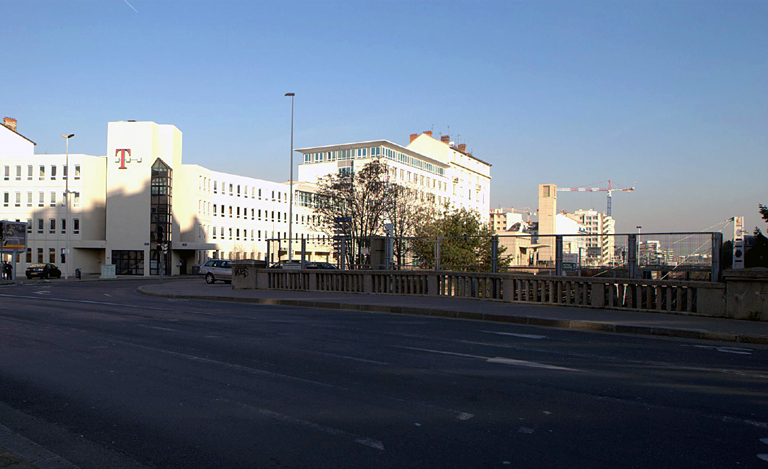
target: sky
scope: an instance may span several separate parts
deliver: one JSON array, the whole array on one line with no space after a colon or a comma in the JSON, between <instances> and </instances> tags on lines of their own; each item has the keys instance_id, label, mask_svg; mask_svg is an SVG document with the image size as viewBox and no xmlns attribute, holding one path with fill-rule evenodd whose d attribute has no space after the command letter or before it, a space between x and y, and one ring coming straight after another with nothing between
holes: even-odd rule
<instances>
[{"instance_id":1,"label":"sky","mask_svg":"<svg viewBox=\"0 0 768 469\"><path fill-rule=\"evenodd\" d=\"M636 191L613 193L613 215L618 233L687 231L722 230L728 239L732 233L731 216L745 216L747 230L766 229L757 206L768 202L768 2L727 0L495 1L360 0L354 1L139 0L0 0L0 115L18 119L18 132L37 143L36 153L64 153L63 133L74 133L69 152L105 155L108 121L145 120L177 126L183 134L183 160L214 170L275 181L289 180L291 104L286 92L294 92L294 148L383 139L405 146L410 134L430 130L465 145L479 158L492 164L491 207L536 208L538 184L550 182L561 187L636 186ZM606 209L606 193L558 193L559 210Z\"/></svg>"}]
</instances>

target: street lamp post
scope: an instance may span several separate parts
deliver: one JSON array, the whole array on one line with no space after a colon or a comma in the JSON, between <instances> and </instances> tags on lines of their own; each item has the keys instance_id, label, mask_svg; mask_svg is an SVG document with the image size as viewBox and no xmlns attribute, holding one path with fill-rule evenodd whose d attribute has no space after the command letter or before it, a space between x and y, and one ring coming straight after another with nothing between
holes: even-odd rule
<instances>
[{"instance_id":1,"label":"street lamp post","mask_svg":"<svg viewBox=\"0 0 768 469\"><path fill-rule=\"evenodd\" d=\"M290 262L293 256L292 243L293 208L293 127L294 105L294 101L295 93L290 92L285 94L286 97L291 97L291 122L290 145L290 184L289 203L288 246L288 258Z\"/></svg>"},{"instance_id":2,"label":"street lamp post","mask_svg":"<svg viewBox=\"0 0 768 469\"><path fill-rule=\"evenodd\" d=\"M68 279L69 271L69 266L72 261L72 257L70 254L70 238L69 233L71 229L70 216L70 200L69 181L70 177L68 151L69 139L74 138L74 134L62 134L61 137L65 139L66 143L65 176L66 174L65 183L65 197L66 209L65 224L70 226L64 226L66 238L65 256L65 279Z\"/></svg>"}]
</instances>

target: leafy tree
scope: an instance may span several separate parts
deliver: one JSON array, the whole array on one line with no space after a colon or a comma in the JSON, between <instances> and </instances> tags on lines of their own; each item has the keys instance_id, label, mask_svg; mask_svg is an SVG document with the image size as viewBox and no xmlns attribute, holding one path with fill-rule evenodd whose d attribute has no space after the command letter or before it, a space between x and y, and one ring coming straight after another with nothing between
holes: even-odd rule
<instances>
[{"instance_id":1,"label":"leafy tree","mask_svg":"<svg viewBox=\"0 0 768 469\"><path fill-rule=\"evenodd\" d=\"M759 210L762 217L765 222L768 223L768 207L765 206L761 204L759 204Z\"/></svg>"},{"instance_id":2,"label":"leafy tree","mask_svg":"<svg viewBox=\"0 0 768 469\"><path fill-rule=\"evenodd\" d=\"M488 225L483 225L477 213L463 207L458 209L445 206L440 217L425 221L416 227L416 240L413 245L416 257L422 267L431 269L435 268L435 244L440 237L440 265L448 269L487 272L491 271L492 261L492 244L493 232ZM499 245L497 256L500 268L510 262L501 256L505 249Z\"/></svg>"}]
</instances>

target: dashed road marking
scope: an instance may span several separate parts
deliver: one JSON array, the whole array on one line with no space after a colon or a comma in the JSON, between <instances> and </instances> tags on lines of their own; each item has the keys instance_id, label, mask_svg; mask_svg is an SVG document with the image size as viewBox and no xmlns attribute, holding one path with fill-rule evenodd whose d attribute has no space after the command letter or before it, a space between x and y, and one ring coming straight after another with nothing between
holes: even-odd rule
<instances>
[{"instance_id":1,"label":"dashed road marking","mask_svg":"<svg viewBox=\"0 0 768 469\"><path fill-rule=\"evenodd\" d=\"M217 399L217 401L226 402L268 417L283 422L337 436L347 437L352 439L356 443L379 450L384 451L384 447L383 442L335 428L322 425L317 423L283 414L266 409L253 406L241 402L222 398Z\"/></svg>"},{"instance_id":2,"label":"dashed road marking","mask_svg":"<svg viewBox=\"0 0 768 469\"><path fill-rule=\"evenodd\" d=\"M522 334L516 333L500 332L494 331L486 331L484 330L479 332L499 335L516 337L521 338L534 339L539 340L547 337L544 335Z\"/></svg>"},{"instance_id":3,"label":"dashed road marking","mask_svg":"<svg viewBox=\"0 0 768 469\"><path fill-rule=\"evenodd\" d=\"M698 348L715 350L719 352L736 354L745 355L751 355L753 350L752 349L736 347L724 346L693 345L684 344L683 347L691 347Z\"/></svg>"},{"instance_id":4,"label":"dashed road marking","mask_svg":"<svg viewBox=\"0 0 768 469\"><path fill-rule=\"evenodd\" d=\"M489 363L496 363L520 366L534 368L539 368L564 371L581 372L585 372L582 370L562 367L540 363L501 357L490 357L466 354L428 349L403 346L395 346L395 348L400 348L418 351L455 356L478 359L484 360Z\"/></svg>"}]
</instances>

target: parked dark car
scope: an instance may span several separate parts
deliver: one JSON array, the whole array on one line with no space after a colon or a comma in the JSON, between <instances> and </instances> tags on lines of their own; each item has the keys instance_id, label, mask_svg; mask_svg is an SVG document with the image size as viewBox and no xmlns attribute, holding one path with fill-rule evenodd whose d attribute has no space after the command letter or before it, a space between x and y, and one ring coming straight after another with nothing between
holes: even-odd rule
<instances>
[{"instance_id":1,"label":"parked dark car","mask_svg":"<svg viewBox=\"0 0 768 469\"><path fill-rule=\"evenodd\" d=\"M333 270L337 270L338 268L334 265L328 262L308 262L304 265L306 269L314 269Z\"/></svg>"},{"instance_id":2,"label":"parked dark car","mask_svg":"<svg viewBox=\"0 0 768 469\"><path fill-rule=\"evenodd\" d=\"M292 270L301 269L301 260L282 260L275 263L269 268L274 269L287 269ZM304 268L307 269L311 269L315 270L320 269L337 269L337 267L330 263L326 262L319 262L311 261L305 263Z\"/></svg>"},{"instance_id":3,"label":"parked dark car","mask_svg":"<svg viewBox=\"0 0 768 469\"><path fill-rule=\"evenodd\" d=\"M291 269L289 270L301 269L301 260L281 260L271 265L269 269Z\"/></svg>"},{"instance_id":4,"label":"parked dark car","mask_svg":"<svg viewBox=\"0 0 768 469\"><path fill-rule=\"evenodd\" d=\"M45 279L48 278L60 278L62 274L57 266L49 263L50 264L33 264L27 267L26 272L26 276L29 280L33 277L37 277Z\"/></svg>"}]
</instances>

